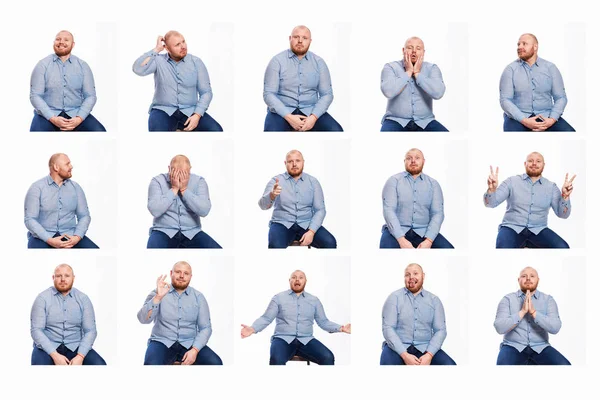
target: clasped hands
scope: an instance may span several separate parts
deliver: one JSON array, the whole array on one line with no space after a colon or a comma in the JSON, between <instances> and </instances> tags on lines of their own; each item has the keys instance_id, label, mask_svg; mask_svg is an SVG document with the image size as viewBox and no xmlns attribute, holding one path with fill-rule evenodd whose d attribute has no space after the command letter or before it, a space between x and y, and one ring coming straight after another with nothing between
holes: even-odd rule
<instances>
[{"instance_id":1,"label":"clasped hands","mask_svg":"<svg viewBox=\"0 0 600 400\"><path fill-rule=\"evenodd\" d=\"M289 113L284 118L290 125L295 131L307 131L311 130L314 126L318 118L313 114L309 116L300 115L296 115Z\"/></svg>"}]
</instances>

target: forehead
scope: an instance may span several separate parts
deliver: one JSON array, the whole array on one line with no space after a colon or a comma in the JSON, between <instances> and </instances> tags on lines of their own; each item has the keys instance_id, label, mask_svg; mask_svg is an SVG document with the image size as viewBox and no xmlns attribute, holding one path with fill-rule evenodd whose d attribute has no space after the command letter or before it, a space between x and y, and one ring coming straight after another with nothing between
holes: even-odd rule
<instances>
[{"instance_id":1,"label":"forehead","mask_svg":"<svg viewBox=\"0 0 600 400\"><path fill-rule=\"evenodd\" d=\"M286 156L286 160L293 159L298 159L302 160L303 158L300 152L294 151L295 152L291 152Z\"/></svg>"},{"instance_id":2,"label":"forehead","mask_svg":"<svg viewBox=\"0 0 600 400\"><path fill-rule=\"evenodd\" d=\"M424 47L424 44L422 40L417 38L412 38L408 40L407 40L405 44L405 47Z\"/></svg>"},{"instance_id":3,"label":"forehead","mask_svg":"<svg viewBox=\"0 0 600 400\"><path fill-rule=\"evenodd\" d=\"M531 275L537 277L537 272L534 268L528 267L527 267L521 271L520 275Z\"/></svg>"},{"instance_id":4,"label":"forehead","mask_svg":"<svg viewBox=\"0 0 600 400\"><path fill-rule=\"evenodd\" d=\"M405 274L410 273L410 274L415 273L422 273L422 272L421 268L415 265L408 265L405 270Z\"/></svg>"},{"instance_id":5,"label":"forehead","mask_svg":"<svg viewBox=\"0 0 600 400\"><path fill-rule=\"evenodd\" d=\"M173 34L169 36L168 42L174 44L176 44L185 41L184 37L180 34Z\"/></svg>"},{"instance_id":6,"label":"forehead","mask_svg":"<svg viewBox=\"0 0 600 400\"><path fill-rule=\"evenodd\" d=\"M533 43L533 39L530 35L526 34L519 36L519 42L523 42L524 43L529 44Z\"/></svg>"},{"instance_id":7,"label":"forehead","mask_svg":"<svg viewBox=\"0 0 600 400\"><path fill-rule=\"evenodd\" d=\"M310 32L307 28L301 27L296 27L292 32L292 37L297 35L306 37L310 38L311 37L311 33Z\"/></svg>"},{"instance_id":8,"label":"forehead","mask_svg":"<svg viewBox=\"0 0 600 400\"><path fill-rule=\"evenodd\" d=\"M54 275L71 275L72 273L72 271L70 267L64 266L60 266L62 267L57 267L54 272Z\"/></svg>"},{"instance_id":9,"label":"forehead","mask_svg":"<svg viewBox=\"0 0 600 400\"><path fill-rule=\"evenodd\" d=\"M70 163L70 160L68 156L63 154L64 155L60 155L57 160L58 163L62 163L66 164Z\"/></svg>"},{"instance_id":10,"label":"forehead","mask_svg":"<svg viewBox=\"0 0 600 400\"><path fill-rule=\"evenodd\" d=\"M411 150L406 153L405 157L415 157L419 156L419 157L423 158L423 153L419 150Z\"/></svg>"},{"instance_id":11,"label":"forehead","mask_svg":"<svg viewBox=\"0 0 600 400\"><path fill-rule=\"evenodd\" d=\"M66 31L61 31L56 34L56 39L61 38L59 39L68 40L72 40L72 35L70 32Z\"/></svg>"},{"instance_id":12,"label":"forehead","mask_svg":"<svg viewBox=\"0 0 600 400\"><path fill-rule=\"evenodd\" d=\"M544 157L539 153L537 153L533 152L535 153L531 153L527 156L527 160L539 160L544 161Z\"/></svg>"},{"instance_id":13,"label":"forehead","mask_svg":"<svg viewBox=\"0 0 600 400\"><path fill-rule=\"evenodd\" d=\"M295 271L291 274L290 279L296 278L300 279L301 278L306 278L304 272L300 271Z\"/></svg>"},{"instance_id":14,"label":"forehead","mask_svg":"<svg viewBox=\"0 0 600 400\"><path fill-rule=\"evenodd\" d=\"M173 267L173 271L178 272L191 272L191 268L189 265L181 263L182 264L177 264Z\"/></svg>"}]
</instances>

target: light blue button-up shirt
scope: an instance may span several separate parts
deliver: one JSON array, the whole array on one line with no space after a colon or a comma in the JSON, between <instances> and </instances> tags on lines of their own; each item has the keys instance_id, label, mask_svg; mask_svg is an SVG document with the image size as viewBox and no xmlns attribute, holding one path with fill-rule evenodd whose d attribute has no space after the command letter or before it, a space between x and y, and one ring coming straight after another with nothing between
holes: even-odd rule
<instances>
[{"instance_id":1,"label":"light blue button-up shirt","mask_svg":"<svg viewBox=\"0 0 600 400\"><path fill-rule=\"evenodd\" d=\"M28 231L28 238L31 234L45 242L57 233L62 234L75 235L83 238L87 232L91 219L85 195L81 187L75 182L70 179L65 179L60 187L49 175L32 184L26 195L24 207L25 215L24 221Z\"/></svg>"},{"instance_id":2,"label":"light blue button-up shirt","mask_svg":"<svg viewBox=\"0 0 600 400\"><path fill-rule=\"evenodd\" d=\"M161 110L171 115L178 109L189 118L194 112L202 117L209 106L213 96L207 69L201 59L188 53L179 63L171 59L168 54L160 54L152 50L137 58L133 65L133 72L140 76L154 74L155 91L152 103L149 110L156 109ZM151 57L147 64L142 67L142 63L147 57Z\"/></svg>"},{"instance_id":3,"label":"light blue button-up shirt","mask_svg":"<svg viewBox=\"0 0 600 400\"><path fill-rule=\"evenodd\" d=\"M201 230L200 217L206 217L211 208L211 203L207 184L204 178L194 174L190 174L188 186L183 195L175 195L171 189L170 176L165 173L152 178L148 190L148 209L154 218L151 230L157 230L166 234L172 239L179 230L190 240Z\"/></svg>"},{"instance_id":4,"label":"light blue button-up shirt","mask_svg":"<svg viewBox=\"0 0 600 400\"><path fill-rule=\"evenodd\" d=\"M258 203L261 209L266 210L273 207L273 212L270 223L278 223L284 225L288 229L295 223L305 229L310 229L316 232L321 226L326 214L323 191L320 184L317 179L308 174L303 172L297 181L286 172L272 178L267 185L263 194ZM277 178L282 189L279 196L276 197L274 201L271 201L270 194L275 184Z\"/></svg>"},{"instance_id":5,"label":"light blue button-up shirt","mask_svg":"<svg viewBox=\"0 0 600 400\"><path fill-rule=\"evenodd\" d=\"M39 61L32 72L30 84L30 100L36 112L47 119L57 116L63 111L71 117L80 116L84 121L91 112L96 102L96 94L93 74L87 63L72 54L64 63L56 54L52 54Z\"/></svg>"},{"instance_id":6,"label":"light blue button-up shirt","mask_svg":"<svg viewBox=\"0 0 600 400\"><path fill-rule=\"evenodd\" d=\"M333 94L330 74L327 66L323 59L309 51L304 56L301 60L289 49L278 54L272 58L265 72L263 97L269 111L276 113L282 117L298 109L307 116L314 114L318 119L326 112L333 100Z\"/></svg>"},{"instance_id":7,"label":"light blue button-up shirt","mask_svg":"<svg viewBox=\"0 0 600 400\"><path fill-rule=\"evenodd\" d=\"M382 313L382 329L386 344L398 354L402 354L411 344L423 353L429 352L435 355L442 345L447 335L444 308L439 298L426 290L422 290L416 296L407 289L403 288L390 294L385 302Z\"/></svg>"},{"instance_id":8,"label":"light blue button-up shirt","mask_svg":"<svg viewBox=\"0 0 600 400\"><path fill-rule=\"evenodd\" d=\"M527 174L510 177L500 184L496 191L490 194L486 192L483 197L485 206L494 208L506 200L507 204L506 211L502 222L499 227L506 226L518 233L527 228L536 235L546 227L550 207L557 216L564 219L569 217L571 210L570 199L565 201L562 197L561 191L556 184L541 176L534 184Z\"/></svg>"},{"instance_id":9,"label":"light blue button-up shirt","mask_svg":"<svg viewBox=\"0 0 600 400\"><path fill-rule=\"evenodd\" d=\"M412 75L409 79L404 67L404 60L386 63L381 74L381 91L388 100L387 108L382 123L387 119L397 122L404 127L413 119L419 127L424 128L435 119L432 109L432 99L439 100L445 93L445 86L440 69L434 64L426 62L422 63L421 71L416 79Z\"/></svg>"},{"instance_id":10,"label":"light blue button-up shirt","mask_svg":"<svg viewBox=\"0 0 600 400\"><path fill-rule=\"evenodd\" d=\"M563 113L567 103L567 98L562 77L557 67L550 62L538 57L535 63L531 66L526 62L520 59L513 62L506 67L501 77L500 84L500 104L506 115L515 120L520 121L533 115L540 115L558 120Z\"/></svg>"},{"instance_id":11,"label":"light blue button-up shirt","mask_svg":"<svg viewBox=\"0 0 600 400\"><path fill-rule=\"evenodd\" d=\"M558 333L562 325L559 315L557 305L552 296L543 293L536 289L532 296L532 301L536 311L536 315L535 320L529 312L521 320L519 317L526 295L520 290L514 293L511 293L503 297L498 306L494 326L497 332L504 335L503 341L501 345L509 345L521 352L528 346L532 348L538 354L542 352L546 347L550 346L549 341L549 333L554 334Z\"/></svg>"},{"instance_id":12,"label":"light blue button-up shirt","mask_svg":"<svg viewBox=\"0 0 600 400\"><path fill-rule=\"evenodd\" d=\"M298 339L302 344L306 344L314 338L313 333L313 327L315 320L320 328L330 333L339 332L342 326L328 320L324 311L322 304L318 298L304 291L299 296L291 289L276 294L271 300L265 313L252 324L252 328L258 333L264 329L276 318L276 325L274 334L271 338L280 338L284 340L289 344L295 339Z\"/></svg>"},{"instance_id":13,"label":"light blue button-up shirt","mask_svg":"<svg viewBox=\"0 0 600 400\"><path fill-rule=\"evenodd\" d=\"M411 229L420 236L435 240L439 232L444 219L443 202L443 196L439 182L422 172L415 180L409 172L405 171L392 176L388 179L383 189L382 195L384 219L386 223L383 228L387 227L391 234L397 239L404 236Z\"/></svg>"},{"instance_id":14,"label":"light blue button-up shirt","mask_svg":"<svg viewBox=\"0 0 600 400\"><path fill-rule=\"evenodd\" d=\"M212 333L209 308L204 294L189 286L180 294L172 287L159 304L153 304L153 298L157 295L155 290L149 294L137 315L139 321L143 324L154 322L150 340L157 341L170 348L176 341L189 350L192 346L199 351L206 345ZM147 314L152 311L150 318Z\"/></svg>"},{"instance_id":15,"label":"light blue button-up shirt","mask_svg":"<svg viewBox=\"0 0 600 400\"><path fill-rule=\"evenodd\" d=\"M70 351L76 351L85 357L92 347L97 335L94 310L91 302L87 295L75 288L71 289L65 297L54 287L50 287L37 296L31 310L31 335L36 346L49 354L55 351L63 343Z\"/></svg>"}]
</instances>

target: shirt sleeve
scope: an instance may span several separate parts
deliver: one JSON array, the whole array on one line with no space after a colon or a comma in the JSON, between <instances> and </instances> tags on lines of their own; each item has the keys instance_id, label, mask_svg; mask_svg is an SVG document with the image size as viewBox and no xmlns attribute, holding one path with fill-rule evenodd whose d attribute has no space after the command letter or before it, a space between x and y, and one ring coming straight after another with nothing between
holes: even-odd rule
<instances>
[{"instance_id":1,"label":"shirt sleeve","mask_svg":"<svg viewBox=\"0 0 600 400\"><path fill-rule=\"evenodd\" d=\"M319 94L319 98L312 111L312 114L319 118L326 113L333 100L333 93L331 79L329 70L324 60L318 58L319 77L319 81L317 89Z\"/></svg>"},{"instance_id":2,"label":"shirt sleeve","mask_svg":"<svg viewBox=\"0 0 600 400\"><path fill-rule=\"evenodd\" d=\"M530 116L521 111L513 101L514 97L513 70L510 65L505 68L502 74L500 81L500 104L504 112L511 118L519 122L524 119Z\"/></svg>"},{"instance_id":3,"label":"shirt sleeve","mask_svg":"<svg viewBox=\"0 0 600 400\"><path fill-rule=\"evenodd\" d=\"M409 81L409 77L406 73L402 73L398 77L396 73L390 63L386 63L381 73L381 90L384 96L389 99L398 96L406 87Z\"/></svg>"},{"instance_id":4,"label":"shirt sleeve","mask_svg":"<svg viewBox=\"0 0 600 400\"><path fill-rule=\"evenodd\" d=\"M209 193L208 186L203 177L199 177L198 183L193 190L187 189L181 197L185 206L195 214L201 217L206 217L211 209L211 203Z\"/></svg>"},{"instance_id":5,"label":"shirt sleeve","mask_svg":"<svg viewBox=\"0 0 600 400\"><path fill-rule=\"evenodd\" d=\"M258 203L259 207L263 210L268 210L273 205L274 201L271 200L270 195L276 182L276 177L275 177L270 180L266 186L263 194L259 200Z\"/></svg>"},{"instance_id":6,"label":"shirt sleeve","mask_svg":"<svg viewBox=\"0 0 600 400\"><path fill-rule=\"evenodd\" d=\"M137 312L137 317L140 323L145 324L149 324L155 320L159 311L159 307L160 303L156 304L153 303L153 300L156 295L156 291L152 291L147 297L141 309Z\"/></svg>"},{"instance_id":7,"label":"shirt sleeve","mask_svg":"<svg viewBox=\"0 0 600 400\"><path fill-rule=\"evenodd\" d=\"M26 194L24 208L24 221L27 228L34 236L45 242L54 235L48 233L42 225L38 222L40 207L41 189L35 185L32 185Z\"/></svg>"},{"instance_id":8,"label":"shirt sleeve","mask_svg":"<svg viewBox=\"0 0 600 400\"><path fill-rule=\"evenodd\" d=\"M515 328L521 320L519 314L520 309L515 312L511 314L510 311L510 300L506 295L500 302L497 308L497 311L494 323L494 326L498 334L505 334Z\"/></svg>"},{"instance_id":9,"label":"shirt sleeve","mask_svg":"<svg viewBox=\"0 0 600 400\"><path fill-rule=\"evenodd\" d=\"M396 178L392 176L387 180L382 192L383 214L386 225L391 234L397 239L401 238L406 234L407 230L403 229L396 213L396 210L398 206L397 191L397 187L399 183Z\"/></svg>"},{"instance_id":10,"label":"shirt sleeve","mask_svg":"<svg viewBox=\"0 0 600 400\"><path fill-rule=\"evenodd\" d=\"M317 324L320 328L330 333L339 332L341 327L341 325L331 321L327 318L322 304L318 298L316 298L316 302L315 313L314 317Z\"/></svg>"},{"instance_id":11,"label":"shirt sleeve","mask_svg":"<svg viewBox=\"0 0 600 400\"><path fill-rule=\"evenodd\" d=\"M268 326L276 317L278 313L278 305L276 295L271 300L264 314L260 317L252 324L252 328L254 329L256 333L260 332Z\"/></svg>"},{"instance_id":12,"label":"shirt sleeve","mask_svg":"<svg viewBox=\"0 0 600 400\"><path fill-rule=\"evenodd\" d=\"M434 308L434 315L432 327L433 334L427 347L427 351L434 355L440 350L445 339L447 335L446 326L445 316L445 312L443 306L439 298L436 297L433 302Z\"/></svg>"},{"instance_id":13,"label":"shirt sleeve","mask_svg":"<svg viewBox=\"0 0 600 400\"><path fill-rule=\"evenodd\" d=\"M535 323L550 334L557 334L562 326L562 323L560 319L557 305L555 301L551 295L548 298L547 310L536 310L536 317L534 320Z\"/></svg>"},{"instance_id":14,"label":"shirt sleeve","mask_svg":"<svg viewBox=\"0 0 600 400\"><path fill-rule=\"evenodd\" d=\"M495 192L491 193L487 193L487 191L483 194L484 205L489 208L494 208L503 202L508 199L511 189L509 180L507 179L499 185Z\"/></svg>"},{"instance_id":15,"label":"shirt sleeve","mask_svg":"<svg viewBox=\"0 0 600 400\"><path fill-rule=\"evenodd\" d=\"M270 109L274 109L276 113L282 117L285 117L288 113L287 109L283 102L278 98L279 88L281 65L274 56L269 63L265 72L264 79L264 83L263 98L265 102Z\"/></svg>"},{"instance_id":16,"label":"shirt sleeve","mask_svg":"<svg viewBox=\"0 0 600 400\"><path fill-rule=\"evenodd\" d=\"M82 302L82 335L83 335L77 352L81 354L85 357L92 348L94 342L97 336L96 324L95 317L95 313L91 302L88 296L83 295L81 300Z\"/></svg>"},{"instance_id":17,"label":"shirt sleeve","mask_svg":"<svg viewBox=\"0 0 600 400\"><path fill-rule=\"evenodd\" d=\"M76 211L77 221L77 225L73 234L81 238L83 238L88 230L91 219L86 198L84 193L81 187L77 183L73 182L77 196L77 206Z\"/></svg>"},{"instance_id":18,"label":"shirt sleeve","mask_svg":"<svg viewBox=\"0 0 600 400\"><path fill-rule=\"evenodd\" d=\"M46 301L39 295L35 300L31 310L31 335L34 342L37 346L42 348L47 354L50 354L56 350L56 345L45 335L44 331L46 327Z\"/></svg>"},{"instance_id":19,"label":"shirt sleeve","mask_svg":"<svg viewBox=\"0 0 600 400\"><path fill-rule=\"evenodd\" d=\"M149 184L148 193L148 200L147 207L153 217L157 218L164 214L168 210L176 196L173 191L169 189L163 195L161 187L157 179L153 178Z\"/></svg>"},{"instance_id":20,"label":"shirt sleeve","mask_svg":"<svg viewBox=\"0 0 600 400\"><path fill-rule=\"evenodd\" d=\"M571 206L570 197L567 201L563 199L561 191L555 183L553 183L552 204L552 208L557 217L565 219L569 217L571 212Z\"/></svg>"},{"instance_id":21,"label":"shirt sleeve","mask_svg":"<svg viewBox=\"0 0 600 400\"><path fill-rule=\"evenodd\" d=\"M406 347L396 331L396 327L398 324L398 300L396 295L392 294L389 295L384 304L382 312L382 332L388 347L400 355L406 351Z\"/></svg>"},{"instance_id":22,"label":"shirt sleeve","mask_svg":"<svg viewBox=\"0 0 600 400\"><path fill-rule=\"evenodd\" d=\"M442 223L444 219L444 205L443 194L440 186L437 181L432 181L432 188L433 192L432 201L430 209L430 221L428 225L424 236L433 241L437 236L441 228Z\"/></svg>"},{"instance_id":23,"label":"shirt sleeve","mask_svg":"<svg viewBox=\"0 0 600 400\"><path fill-rule=\"evenodd\" d=\"M317 179L312 179L311 183L313 186L313 201L312 210L313 214L308 228L314 232L315 232L321 227L325 217L326 213L323 190L321 186Z\"/></svg>"},{"instance_id":24,"label":"shirt sleeve","mask_svg":"<svg viewBox=\"0 0 600 400\"><path fill-rule=\"evenodd\" d=\"M203 116L209 106L212 99L213 95L211 87L209 75L207 69L205 65L199 58L195 58L194 61L197 61L196 66L198 71L197 84L197 89L199 96L199 98L194 111L197 115Z\"/></svg>"},{"instance_id":25,"label":"shirt sleeve","mask_svg":"<svg viewBox=\"0 0 600 400\"><path fill-rule=\"evenodd\" d=\"M88 64L82 61L81 63L83 72L83 88L82 86L83 101L81 105L77 114L80 117L85 120L91 112L97 100L96 94L95 85L93 74Z\"/></svg>"},{"instance_id":26,"label":"shirt sleeve","mask_svg":"<svg viewBox=\"0 0 600 400\"><path fill-rule=\"evenodd\" d=\"M45 92L46 84L45 79L46 67L41 60L33 70L30 82L30 101L34 108L41 115L48 120L57 115L50 108L43 98Z\"/></svg>"},{"instance_id":27,"label":"shirt sleeve","mask_svg":"<svg viewBox=\"0 0 600 400\"><path fill-rule=\"evenodd\" d=\"M563 113L567 103L567 98L563 80L561 73L555 65L550 66L550 72L552 79L552 87L551 91L554 103L551 111L549 117L558 120Z\"/></svg>"},{"instance_id":28,"label":"shirt sleeve","mask_svg":"<svg viewBox=\"0 0 600 400\"><path fill-rule=\"evenodd\" d=\"M441 71L437 65L433 64L429 72L429 75L426 75L422 72L417 76L416 81L417 85L422 89L430 96L434 99L438 100L442 98L445 92L446 88L443 80Z\"/></svg>"},{"instance_id":29,"label":"shirt sleeve","mask_svg":"<svg viewBox=\"0 0 600 400\"><path fill-rule=\"evenodd\" d=\"M156 62L156 58L159 54L152 50L145 53L138 58L134 63L132 67L133 72L137 75L141 76L145 76L156 72L157 66ZM142 65L143 63L149 56L150 60L144 65Z\"/></svg>"},{"instance_id":30,"label":"shirt sleeve","mask_svg":"<svg viewBox=\"0 0 600 400\"><path fill-rule=\"evenodd\" d=\"M197 329L197 333L193 343L193 345L197 350L201 350L207 343L212 333L211 321L210 316L209 307L207 302L204 296L200 293L197 299L198 301L198 312Z\"/></svg>"}]
</instances>

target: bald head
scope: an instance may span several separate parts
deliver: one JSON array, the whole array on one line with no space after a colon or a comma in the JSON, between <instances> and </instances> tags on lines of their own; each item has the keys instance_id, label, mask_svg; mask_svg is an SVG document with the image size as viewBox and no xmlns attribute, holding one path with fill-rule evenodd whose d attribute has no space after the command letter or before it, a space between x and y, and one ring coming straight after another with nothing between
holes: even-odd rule
<instances>
[{"instance_id":1,"label":"bald head","mask_svg":"<svg viewBox=\"0 0 600 400\"><path fill-rule=\"evenodd\" d=\"M528 266L521 270L520 274L529 273L535 273L537 276L537 270L530 266Z\"/></svg>"},{"instance_id":2,"label":"bald head","mask_svg":"<svg viewBox=\"0 0 600 400\"><path fill-rule=\"evenodd\" d=\"M185 58L187 54L187 45L183 36L178 31L171 30L165 34L164 39L165 47L167 51L169 56L173 61L178 62Z\"/></svg>"},{"instance_id":3,"label":"bald head","mask_svg":"<svg viewBox=\"0 0 600 400\"><path fill-rule=\"evenodd\" d=\"M55 269L52 278L54 282L54 288L64 296L65 296L69 293L72 288L74 280L74 273L72 268L67 264L59 264Z\"/></svg>"},{"instance_id":4,"label":"bald head","mask_svg":"<svg viewBox=\"0 0 600 400\"><path fill-rule=\"evenodd\" d=\"M291 36L294 36L294 34L299 33L308 33L308 37L310 40L311 36L311 32L309 28L303 25L299 25L294 27L291 33Z\"/></svg>"},{"instance_id":5,"label":"bald head","mask_svg":"<svg viewBox=\"0 0 600 400\"><path fill-rule=\"evenodd\" d=\"M520 40L527 40L527 39L531 40L532 43L538 45L538 41L536 36L533 34L529 33L525 33L520 36Z\"/></svg>"},{"instance_id":6,"label":"bald head","mask_svg":"<svg viewBox=\"0 0 600 400\"><path fill-rule=\"evenodd\" d=\"M69 57L74 45L74 39L72 34L69 31L63 30L56 34L54 41L53 47L55 54L61 58L64 61L69 58Z\"/></svg>"},{"instance_id":7,"label":"bald head","mask_svg":"<svg viewBox=\"0 0 600 400\"><path fill-rule=\"evenodd\" d=\"M539 281L538 273L533 267L527 266L520 272L518 280L520 288L523 293L529 292L533 293L537 288Z\"/></svg>"},{"instance_id":8,"label":"bald head","mask_svg":"<svg viewBox=\"0 0 600 400\"><path fill-rule=\"evenodd\" d=\"M71 274L74 274L74 272L71 266L67 264L63 263L64 264L60 264L55 268L54 273L56 275L58 271L62 269L70 271Z\"/></svg>"},{"instance_id":9,"label":"bald head","mask_svg":"<svg viewBox=\"0 0 600 400\"><path fill-rule=\"evenodd\" d=\"M73 43L74 41L74 37L72 33L66 30L61 30L55 35L58 36L68 36Z\"/></svg>"},{"instance_id":10,"label":"bald head","mask_svg":"<svg viewBox=\"0 0 600 400\"><path fill-rule=\"evenodd\" d=\"M528 155L524 164L526 170L526 174L531 178L537 180L542 175L545 165L544 157L540 153L536 152L533 152Z\"/></svg>"},{"instance_id":11,"label":"bald head","mask_svg":"<svg viewBox=\"0 0 600 400\"><path fill-rule=\"evenodd\" d=\"M188 262L184 261L179 261L175 263L172 268L172 271L174 271L177 269L184 269L189 271L190 273L192 270L191 266Z\"/></svg>"},{"instance_id":12,"label":"bald head","mask_svg":"<svg viewBox=\"0 0 600 400\"><path fill-rule=\"evenodd\" d=\"M405 170L409 173L415 178L420 175L424 166L425 159L423 153L418 148L413 148L406 152L404 161L405 165Z\"/></svg>"},{"instance_id":13,"label":"bald head","mask_svg":"<svg viewBox=\"0 0 600 400\"><path fill-rule=\"evenodd\" d=\"M289 281L290 285L290 289L299 295L299 294L303 292L306 284L306 276L304 272L300 270L295 270L290 276Z\"/></svg>"},{"instance_id":14,"label":"bald head","mask_svg":"<svg viewBox=\"0 0 600 400\"><path fill-rule=\"evenodd\" d=\"M421 273L423 273L423 269L422 268L419 264L415 263L409 263L405 269L405 272L409 270L410 269L416 269L420 270Z\"/></svg>"},{"instance_id":15,"label":"bald head","mask_svg":"<svg viewBox=\"0 0 600 400\"><path fill-rule=\"evenodd\" d=\"M176 291L181 294L189 285L192 277L192 269L189 263L185 261L179 261L174 264L170 273L171 284Z\"/></svg>"},{"instance_id":16,"label":"bald head","mask_svg":"<svg viewBox=\"0 0 600 400\"><path fill-rule=\"evenodd\" d=\"M301 152L297 150L291 150L286 154L286 158L285 162L287 173L294 178L298 180L303 171L304 161L303 156Z\"/></svg>"},{"instance_id":17,"label":"bald head","mask_svg":"<svg viewBox=\"0 0 600 400\"><path fill-rule=\"evenodd\" d=\"M405 286L409 291L415 295L419 293L422 289L423 284L424 280L424 275L422 267L416 263L410 263L405 269L404 274Z\"/></svg>"},{"instance_id":18,"label":"bald head","mask_svg":"<svg viewBox=\"0 0 600 400\"><path fill-rule=\"evenodd\" d=\"M411 148L406 152L405 157L408 157L409 155L418 154L424 159L424 155L422 151L420 149L416 148Z\"/></svg>"},{"instance_id":19,"label":"bald head","mask_svg":"<svg viewBox=\"0 0 600 400\"><path fill-rule=\"evenodd\" d=\"M177 37L184 37L179 32L174 30L169 30L164 36L164 40L166 44L170 39Z\"/></svg>"},{"instance_id":20,"label":"bald head","mask_svg":"<svg viewBox=\"0 0 600 400\"><path fill-rule=\"evenodd\" d=\"M533 152L529 154L528 154L526 158L526 161L532 157L536 157L541 158L542 161L545 162L545 160L542 154L538 152Z\"/></svg>"},{"instance_id":21,"label":"bald head","mask_svg":"<svg viewBox=\"0 0 600 400\"><path fill-rule=\"evenodd\" d=\"M62 153L54 153L50 158L48 164L49 168L52 169L54 165L58 163L61 158L67 157L66 154Z\"/></svg>"},{"instance_id":22,"label":"bald head","mask_svg":"<svg viewBox=\"0 0 600 400\"><path fill-rule=\"evenodd\" d=\"M286 152L286 161L290 156L294 155L298 155L303 161L303 154L298 150L292 149L294 150L290 150L287 154Z\"/></svg>"},{"instance_id":23,"label":"bald head","mask_svg":"<svg viewBox=\"0 0 600 400\"><path fill-rule=\"evenodd\" d=\"M309 50L312 39L310 30L306 26L300 25L294 28L289 38L290 46L290 50L301 60Z\"/></svg>"},{"instance_id":24,"label":"bald head","mask_svg":"<svg viewBox=\"0 0 600 400\"><path fill-rule=\"evenodd\" d=\"M413 45L417 46L420 45L424 50L424 42L418 37L414 36L409 38L405 41L404 47L407 48L408 48L409 45Z\"/></svg>"},{"instance_id":25,"label":"bald head","mask_svg":"<svg viewBox=\"0 0 600 400\"><path fill-rule=\"evenodd\" d=\"M175 155L177 156L173 157L170 163L170 167L172 168L179 169L183 169L185 168L190 169L191 165L190 161L188 157L184 155Z\"/></svg>"}]
</instances>

